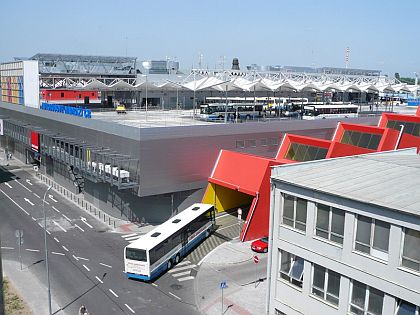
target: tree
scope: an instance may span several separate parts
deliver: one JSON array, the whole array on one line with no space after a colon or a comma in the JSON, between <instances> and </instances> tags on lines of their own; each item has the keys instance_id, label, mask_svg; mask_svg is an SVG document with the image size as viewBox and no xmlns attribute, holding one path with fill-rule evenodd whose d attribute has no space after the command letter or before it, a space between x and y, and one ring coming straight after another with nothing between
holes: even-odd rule
<instances>
[{"instance_id":1,"label":"tree","mask_svg":"<svg viewBox=\"0 0 420 315\"><path fill-rule=\"evenodd\" d=\"M398 72L395 73L395 78L399 80L400 80L400 76Z\"/></svg>"}]
</instances>

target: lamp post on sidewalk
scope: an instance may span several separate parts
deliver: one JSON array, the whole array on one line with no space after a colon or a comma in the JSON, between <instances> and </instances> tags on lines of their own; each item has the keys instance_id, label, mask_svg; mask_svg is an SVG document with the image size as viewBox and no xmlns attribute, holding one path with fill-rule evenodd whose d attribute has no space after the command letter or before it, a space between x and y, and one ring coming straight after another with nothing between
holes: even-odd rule
<instances>
[{"instance_id":1,"label":"lamp post on sidewalk","mask_svg":"<svg viewBox=\"0 0 420 315\"><path fill-rule=\"evenodd\" d=\"M49 186L47 190L45 192L43 198L43 202L42 207L43 205L44 225L44 245L45 251L46 271L47 278L48 292L48 299L49 311L49 315L52 315L51 294L50 287L49 268L48 261L48 255L47 236L46 218L45 203L45 199L48 192L52 187L53 186Z\"/></svg>"}]
</instances>

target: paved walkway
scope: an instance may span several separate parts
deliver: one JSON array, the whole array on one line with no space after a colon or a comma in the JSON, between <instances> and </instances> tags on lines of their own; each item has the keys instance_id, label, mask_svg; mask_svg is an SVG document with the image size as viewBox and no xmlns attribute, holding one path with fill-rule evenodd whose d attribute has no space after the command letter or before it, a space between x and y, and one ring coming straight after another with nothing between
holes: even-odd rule
<instances>
[{"instance_id":1,"label":"paved walkway","mask_svg":"<svg viewBox=\"0 0 420 315\"><path fill-rule=\"evenodd\" d=\"M214 250L206 257L202 261L195 280L195 287L196 305L202 314L211 315L218 315L222 314L222 303L220 283L225 281L228 287L223 290L223 314L227 315L231 314L248 315L264 314L265 310L266 284L265 280L256 284L252 281L256 278L253 273L246 279L244 277L239 280L235 280L235 277L229 273L236 268L241 268L245 262L251 263L254 254L250 248L250 242L241 243L238 239L221 245ZM261 274L261 277L265 278L266 274Z\"/></svg>"}]
</instances>

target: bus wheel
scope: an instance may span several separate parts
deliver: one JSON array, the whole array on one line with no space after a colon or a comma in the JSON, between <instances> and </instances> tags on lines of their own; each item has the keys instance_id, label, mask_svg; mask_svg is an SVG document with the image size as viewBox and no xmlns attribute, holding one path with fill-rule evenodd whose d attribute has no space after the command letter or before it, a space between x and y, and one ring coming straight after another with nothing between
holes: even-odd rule
<instances>
[{"instance_id":1,"label":"bus wheel","mask_svg":"<svg viewBox=\"0 0 420 315\"><path fill-rule=\"evenodd\" d=\"M175 264L178 264L180 260L180 256L178 253L175 258Z\"/></svg>"},{"instance_id":2,"label":"bus wheel","mask_svg":"<svg viewBox=\"0 0 420 315\"><path fill-rule=\"evenodd\" d=\"M169 270L172 266L172 261L170 260L168 260L167 266L167 270Z\"/></svg>"}]
</instances>

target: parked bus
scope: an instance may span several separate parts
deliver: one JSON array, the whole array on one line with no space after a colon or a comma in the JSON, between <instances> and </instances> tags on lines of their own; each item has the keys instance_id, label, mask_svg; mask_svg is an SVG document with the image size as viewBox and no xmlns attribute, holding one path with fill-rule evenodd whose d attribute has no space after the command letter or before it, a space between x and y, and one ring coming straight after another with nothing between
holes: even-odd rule
<instances>
[{"instance_id":1,"label":"parked bus","mask_svg":"<svg viewBox=\"0 0 420 315\"><path fill-rule=\"evenodd\" d=\"M309 120L313 119L336 118L349 118L358 116L358 112L359 106L357 105L347 104L349 105L306 105L304 108L303 119L307 119Z\"/></svg>"},{"instance_id":2,"label":"parked bus","mask_svg":"<svg viewBox=\"0 0 420 315\"><path fill-rule=\"evenodd\" d=\"M263 105L256 105L253 103L228 103L227 108L225 103L212 103L210 104L205 104L200 106L200 119L210 121L217 121L215 120L223 121L226 114L228 119L228 120L243 119L253 119L259 116L263 109Z\"/></svg>"},{"instance_id":3,"label":"parked bus","mask_svg":"<svg viewBox=\"0 0 420 315\"><path fill-rule=\"evenodd\" d=\"M215 211L213 205L196 203L191 206L133 242L125 247L124 252L124 260L125 272L128 278L138 279L146 281L149 281L157 277L179 262L189 251L209 236L215 227Z\"/></svg>"}]
</instances>

